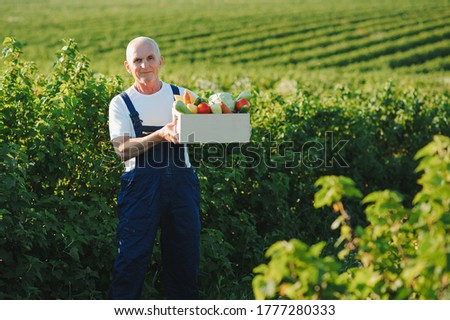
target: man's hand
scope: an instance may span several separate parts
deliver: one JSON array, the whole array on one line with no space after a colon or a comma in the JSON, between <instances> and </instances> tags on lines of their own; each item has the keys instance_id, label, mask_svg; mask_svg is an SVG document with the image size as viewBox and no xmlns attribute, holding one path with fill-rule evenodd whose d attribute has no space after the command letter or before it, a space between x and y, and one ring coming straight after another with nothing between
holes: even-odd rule
<instances>
[{"instance_id":1,"label":"man's hand","mask_svg":"<svg viewBox=\"0 0 450 320\"><path fill-rule=\"evenodd\" d=\"M174 120L174 121L166 125L162 128L159 131L159 135L165 140L174 143L178 144L178 134L176 131L177 123L177 119Z\"/></svg>"}]
</instances>

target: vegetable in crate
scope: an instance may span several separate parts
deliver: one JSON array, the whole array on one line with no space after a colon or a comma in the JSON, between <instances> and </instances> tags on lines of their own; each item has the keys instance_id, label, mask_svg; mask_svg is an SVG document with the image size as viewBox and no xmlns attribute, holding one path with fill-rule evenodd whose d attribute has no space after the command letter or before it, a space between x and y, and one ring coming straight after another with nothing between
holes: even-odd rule
<instances>
[{"instance_id":1,"label":"vegetable in crate","mask_svg":"<svg viewBox=\"0 0 450 320\"><path fill-rule=\"evenodd\" d=\"M222 114L222 109L221 104L217 103L214 103L210 105L211 111L214 114Z\"/></svg>"},{"instance_id":2,"label":"vegetable in crate","mask_svg":"<svg viewBox=\"0 0 450 320\"><path fill-rule=\"evenodd\" d=\"M247 99L247 100L251 98L252 94L248 91L245 90L241 92L236 99L236 101L238 101L242 99Z\"/></svg>"},{"instance_id":3,"label":"vegetable in crate","mask_svg":"<svg viewBox=\"0 0 450 320\"><path fill-rule=\"evenodd\" d=\"M203 102L201 102L197 107L199 115L200 114L207 114L211 113L211 109L209 105L207 103Z\"/></svg>"},{"instance_id":4,"label":"vegetable in crate","mask_svg":"<svg viewBox=\"0 0 450 320\"><path fill-rule=\"evenodd\" d=\"M173 108L178 112L184 114L192 114L192 113L183 101L179 100L177 100L173 102Z\"/></svg>"},{"instance_id":5,"label":"vegetable in crate","mask_svg":"<svg viewBox=\"0 0 450 320\"><path fill-rule=\"evenodd\" d=\"M250 104L248 100L244 98L241 99L236 101L235 108L237 112L244 113L248 112L250 108Z\"/></svg>"},{"instance_id":6,"label":"vegetable in crate","mask_svg":"<svg viewBox=\"0 0 450 320\"><path fill-rule=\"evenodd\" d=\"M183 96L185 105L186 104L187 105L195 102L196 98L192 92L191 92L187 89L186 88Z\"/></svg>"},{"instance_id":7,"label":"vegetable in crate","mask_svg":"<svg viewBox=\"0 0 450 320\"><path fill-rule=\"evenodd\" d=\"M209 97L208 101L210 106L211 104L217 103L221 105L222 111L224 113L232 113L235 109L235 101L230 93L224 92L218 92L220 93L216 93Z\"/></svg>"},{"instance_id":8,"label":"vegetable in crate","mask_svg":"<svg viewBox=\"0 0 450 320\"><path fill-rule=\"evenodd\" d=\"M187 104L187 108L194 114L197 114L198 113L198 109L197 105L190 103L191 104Z\"/></svg>"},{"instance_id":9,"label":"vegetable in crate","mask_svg":"<svg viewBox=\"0 0 450 320\"><path fill-rule=\"evenodd\" d=\"M194 105L198 106L199 104L203 102L207 103L207 100L199 96L195 99Z\"/></svg>"}]
</instances>

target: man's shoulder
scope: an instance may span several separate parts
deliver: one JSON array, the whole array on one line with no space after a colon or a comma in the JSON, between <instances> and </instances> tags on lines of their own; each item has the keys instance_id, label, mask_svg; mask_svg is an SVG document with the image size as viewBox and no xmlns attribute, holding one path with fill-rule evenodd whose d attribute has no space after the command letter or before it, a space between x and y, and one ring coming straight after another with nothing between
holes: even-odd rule
<instances>
[{"instance_id":1,"label":"man's shoulder","mask_svg":"<svg viewBox=\"0 0 450 320\"><path fill-rule=\"evenodd\" d=\"M126 94L130 95L132 90L132 86L130 87L129 87L123 91L115 95L111 100L111 101L119 99L121 99L121 95L124 93L128 93Z\"/></svg>"},{"instance_id":2,"label":"man's shoulder","mask_svg":"<svg viewBox=\"0 0 450 320\"><path fill-rule=\"evenodd\" d=\"M163 86L164 84L172 93L176 93L177 90L180 93L178 94L183 94L185 89L185 88L176 84L172 83L167 83L163 82Z\"/></svg>"},{"instance_id":3,"label":"man's shoulder","mask_svg":"<svg viewBox=\"0 0 450 320\"><path fill-rule=\"evenodd\" d=\"M120 94L118 94L112 98L110 102L110 107L117 106L121 104L121 102L122 98L121 98Z\"/></svg>"}]
</instances>

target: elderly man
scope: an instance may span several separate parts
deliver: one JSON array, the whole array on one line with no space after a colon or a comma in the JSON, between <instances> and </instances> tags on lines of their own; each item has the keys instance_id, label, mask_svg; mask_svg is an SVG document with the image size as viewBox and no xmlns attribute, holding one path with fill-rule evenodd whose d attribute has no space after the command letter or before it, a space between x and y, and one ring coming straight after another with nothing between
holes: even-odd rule
<instances>
[{"instance_id":1,"label":"elderly man","mask_svg":"<svg viewBox=\"0 0 450 320\"><path fill-rule=\"evenodd\" d=\"M110 137L116 153L125 164L125 171L121 177L121 186L118 198L118 208L119 221L116 234L118 248L109 295L111 299L139 299L151 257L157 230L161 227L161 245L164 280L168 299L198 299L199 246L200 224L199 214L200 194L199 179L190 164L186 146L178 143L172 108L175 93L183 95L186 89L165 83L159 79L159 72L164 60L157 44L152 38L140 37L129 42L126 51L125 69L134 77L134 84L119 95L112 99L109 108L109 119Z\"/></svg>"}]
</instances>

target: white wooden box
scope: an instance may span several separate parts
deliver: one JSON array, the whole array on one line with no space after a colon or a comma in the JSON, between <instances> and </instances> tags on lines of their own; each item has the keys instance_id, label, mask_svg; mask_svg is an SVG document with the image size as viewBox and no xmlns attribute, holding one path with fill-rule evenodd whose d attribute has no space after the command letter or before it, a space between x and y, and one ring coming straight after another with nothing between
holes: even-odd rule
<instances>
[{"instance_id":1,"label":"white wooden box","mask_svg":"<svg viewBox=\"0 0 450 320\"><path fill-rule=\"evenodd\" d=\"M251 132L250 113L244 114L178 114L177 131L179 135L179 143L233 143L237 142L242 143L246 143L250 141Z\"/></svg>"}]
</instances>

